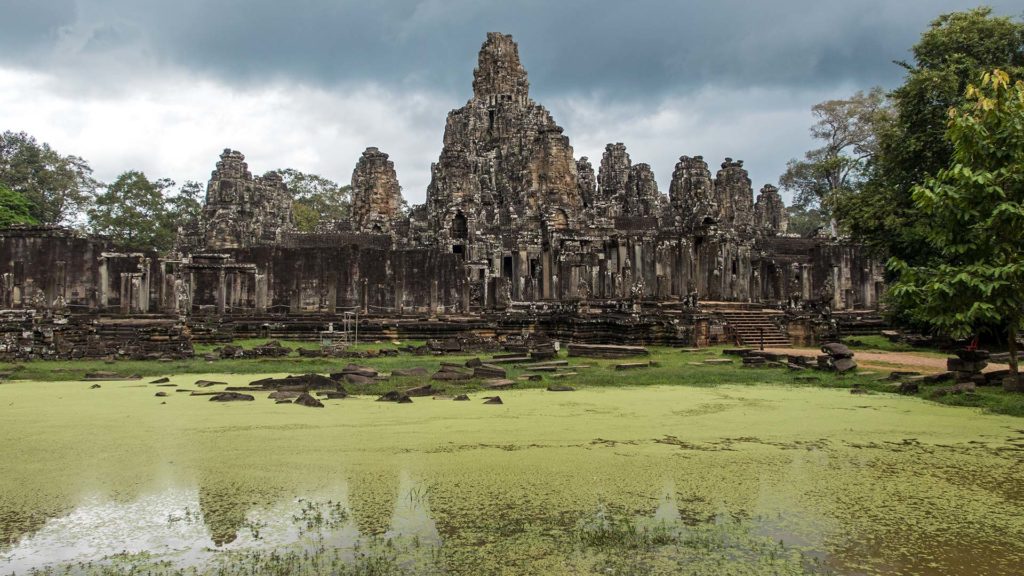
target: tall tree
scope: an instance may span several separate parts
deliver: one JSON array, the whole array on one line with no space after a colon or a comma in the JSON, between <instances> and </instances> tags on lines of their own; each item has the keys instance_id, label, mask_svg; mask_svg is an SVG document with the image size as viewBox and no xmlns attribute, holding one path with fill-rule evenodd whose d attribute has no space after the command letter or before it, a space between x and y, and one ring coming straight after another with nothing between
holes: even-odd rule
<instances>
[{"instance_id":1,"label":"tall tree","mask_svg":"<svg viewBox=\"0 0 1024 576\"><path fill-rule=\"evenodd\" d=\"M927 223L917 212L911 195L914 186L923 182L926 177L949 165L953 146L944 137L948 109L964 103L963 95L968 84L977 83L983 73L999 67L1016 78L1024 68L1024 25L1018 20L992 16L991 9L982 7L963 12L945 14L934 20L913 48L914 63L899 62L907 70L905 82L889 95L897 112L894 121L879 133L877 153L868 178L858 193L841 195L833 213L855 237L880 253L896 256L909 262L929 259L930 246L925 239Z\"/></svg>"},{"instance_id":2,"label":"tall tree","mask_svg":"<svg viewBox=\"0 0 1024 576\"><path fill-rule=\"evenodd\" d=\"M189 180L181 185L175 194L166 196L165 207L167 226L175 235L179 228L193 228L197 226L201 217L205 192L205 186L200 182Z\"/></svg>"},{"instance_id":3,"label":"tall tree","mask_svg":"<svg viewBox=\"0 0 1024 576\"><path fill-rule=\"evenodd\" d=\"M98 184L92 176L92 170L86 161L76 156L63 156L45 143L39 144L35 138L23 132L18 133L7 131L0 135L0 182L22 195L30 204L32 217L44 224L72 224L81 217L83 210L87 209Z\"/></svg>"},{"instance_id":4,"label":"tall tree","mask_svg":"<svg viewBox=\"0 0 1024 576\"><path fill-rule=\"evenodd\" d=\"M964 337L985 326L1000 326L1007 332L1010 354L1011 377L1006 388L1022 391L1018 368L1016 340L1024 318L1024 82L1011 83L1008 74L999 70L983 76L980 86L969 85L965 92L967 103L949 113L948 141L952 149L952 163L914 189L911 198L922 217L921 232L930 258L914 265L899 257L891 258L889 266L899 274L899 279L891 288L891 297L918 319L956 337Z\"/></svg>"},{"instance_id":5,"label":"tall tree","mask_svg":"<svg viewBox=\"0 0 1024 576\"><path fill-rule=\"evenodd\" d=\"M19 193L12 190L4 184L0 183L0 228L10 226L16 224L36 224L39 222L31 215L31 204Z\"/></svg>"},{"instance_id":6,"label":"tall tree","mask_svg":"<svg viewBox=\"0 0 1024 576\"><path fill-rule=\"evenodd\" d=\"M310 233L320 223L348 218L350 208L351 186L342 186L322 176L304 173L293 169L278 170L293 196L293 209L297 230Z\"/></svg>"},{"instance_id":7,"label":"tall tree","mask_svg":"<svg viewBox=\"0 0 1024 576\"><path fill-rule=\"evenodd\" d=\"M875 88L866 93L859 91L850 98L825 101L812 107L815 122L810 129L811 136L823 145L805 153L804 160L793 159L788 162L786 172L779 178L780 187L794 192L793 205L806 213L816 209L824 218L830 218L837 196L858 190L866 177L868 167L878 148L878 133L892 121L893 114L882 88ZM831 231L836 232L834 222L830 222Z\"/></svg>"},{"instance_id":8,"label":"tall tree","mask_svg":"<svg viewBox=\"0 0 1024 576\"><path fill-rule=\"evenodd\" d=\"M118 176L116 180L95 197L95 205L88 211L89 225L92 232L109 237L116 243L127 248L142 250L150 249L165 250L171 246L174 236L167 219L164 191L173 186L174 182L168 179L150 180L141 171L127 171Z\"/></svg>"}]
</instances>

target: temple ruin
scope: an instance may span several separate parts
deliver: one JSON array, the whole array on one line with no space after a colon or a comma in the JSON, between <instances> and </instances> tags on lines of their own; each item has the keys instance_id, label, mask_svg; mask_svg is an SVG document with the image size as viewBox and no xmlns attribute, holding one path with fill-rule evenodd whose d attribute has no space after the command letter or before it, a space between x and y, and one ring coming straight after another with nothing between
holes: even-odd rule
<instances>
[{"instance_id":1,"label":"temple ruin","mask_svg":"<svg viewBox=\"0 0 1024 576\"><path fill-rule=\"evenodd\" d=\"M58 317L178 318L198 338L205 335L313 334L348 311L360 314L369 334L417 336L480 330L494 333L536 330L587 341L629 339L692 344L742 339L742 313L783 341L808 339L821 315L872 316L883 290L882 267L854 243L825 236L806 238L788 233L785 207L776 187L765 185L756 196L742 161L725 158L714 172L702 156L680 156L666 194L661 191L648 164L633 161L624 143L608 143L600 162L576 157L568 136L544 107L532 99L516 43L508 35L489 33L481 49L468 103L448 113L442 145L423 203L403 212L399 178L387 154L371 146L357 159L352 175L351 219L324 223L313 234L295 231L290 193L277 172L253 177L242 153L225 149L210 177L202 220L196 228L181 231L174 253L125 252L101 238L82 236L61 228L18 227L0 231L0 295L4 309Z\"/></svg>"}]
</instances>

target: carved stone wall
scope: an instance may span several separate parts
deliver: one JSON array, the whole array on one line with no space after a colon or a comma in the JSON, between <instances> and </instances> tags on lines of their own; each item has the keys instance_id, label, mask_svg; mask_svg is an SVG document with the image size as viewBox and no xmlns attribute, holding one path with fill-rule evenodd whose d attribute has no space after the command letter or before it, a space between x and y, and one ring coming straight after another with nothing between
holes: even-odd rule
<instances>
[{"instance_id":1,"label":"carved stone wall","mask_svg":"<svg viewBox=\"0 0 1024 576\"><path fill-rule=\"evenodd\" d=\"M389 156L374 147L369 147L362 154L353 172L351 180L352 191L351 218L354 230L369 233L392 233L394 222L398 216L401 204L401 190L393 162L389 160Z\"/></svg>"},{"instance_id":2,"label":"carved stone wall","mask_svg":"<svg viewBox=\"0 0 1024 576\"><path fill-rule=\"evenodd\" d=\"M215 249L248 247L262 243L271 243L280 239L281 234L293 229L292 199L280 174L273 171L255 179L249 171L244 155L236 150L224 149L208 184L206 201L203 213L203 228L201 232L206 248Z\"/></svg>"},{"instance_id":3,"label":"carved stone wall","mask_svg":"<svg viewBox=\"0 0 1024 576\"><path fill-rule=\"evenodd\" d=\"M757 231L768 236L773 236L788 233L788 217L783 200L776 187L766 183L759 192L754 207L754 225Z\"/></svg>"}]
</instances>

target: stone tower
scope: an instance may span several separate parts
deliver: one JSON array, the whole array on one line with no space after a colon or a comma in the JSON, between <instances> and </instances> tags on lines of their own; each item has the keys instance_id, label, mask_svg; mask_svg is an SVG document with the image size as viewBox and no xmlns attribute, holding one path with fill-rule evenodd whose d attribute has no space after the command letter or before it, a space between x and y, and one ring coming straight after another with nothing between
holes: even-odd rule
<instances>
[{"instance_id":1,"label":"stone tower","mask_svg":"<svg viewBox=\"0 0 1024 576\"><path fill-rule=\"evenodd\" d=\"M206 249L244 248L280 241L282 233L293 230L292 198L279 173L269 172L260 177L252 178L243 153L225 148L209 181L203 215L202 233Z\"/></svg>"},{"instance_id":2,"label":"stone tower","mask_svg":"<svg viewBox=\"0 0 1024 576\"><path fill-rule=\"evenodd\" d=\"M747 172L743 167L742 160L735 161L731 158L726 158L716 176L714 189L719 210L718 219L720 227L729 228L735 231L748 234L752 231L753 223L753 193L750 179Z\"/></svg>"},{"instance_id":3,"label":"stone tower","mask_svg":"<svg viewBox=\"0 0 1024 576\"><path fill-rule=\"evenodd\" d=\"M786 234L788 230L788 216L783 200L776 187L767 183L760 191L754 205L754 225L756 230L763 235L772 236Z\"/></svg>"},{"instance_id":4,"label":"stone tower","mask_svg":"<svg viewBox=\"0 0 1024 576\"><path fill-rule=\"evenodd\" d=\"M516 221L538 231L542 222L554 220L560 225L574 221L583 207L572 148L567 138L546 109L530 99L527 75L519 59L518 48L511 36L490 32L480 51L473 82L473 97L463 107L448 114L440 158L432 167L432 179L427 191L428 218L438 231L438 242L449 243L449 239L467 239Z\"/></svg>"},{"instance_id":5,"label":"stone tower","mask_svg":"<svg viewBox=\"0 0 1024 576\"><path fill-rule=\"evenodd\" d=\"M362 154L353 172L351 181L352 197L351 218L354 230L369 233L391 233L394 221L398 216L401 204L401 190L393 163L387 154L374 147L369 147Z\"/></svg>"},{"instance_id":6,"label":"stone tower","mask_svg":"<svg viewBox=\"0 0 1024 576\"><path fill-rule=\"evenodd\" d=\"M692 234L717 223L719 211L713 181L707 164L701 156L681 156L675 167L670 185L669 196L676 225Z\"/></svg>"}]
</instances>

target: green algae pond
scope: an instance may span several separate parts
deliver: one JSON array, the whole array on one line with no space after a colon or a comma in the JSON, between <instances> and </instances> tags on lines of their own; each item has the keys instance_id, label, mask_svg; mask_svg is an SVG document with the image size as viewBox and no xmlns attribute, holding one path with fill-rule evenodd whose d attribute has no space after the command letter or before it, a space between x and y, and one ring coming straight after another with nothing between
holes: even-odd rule
<instances>
[{"instance_id":1,"label":"green algae pond","mask_svg":"<svg viewBox=\"0 0 1024 576\"><path fill-rule=\"evenodd\" d=\"M141 381L102 382L98 390L83 382L8 381L0 386L0 574L987 574L1021 574L1024 557L1024 420L884 393L852 395L845 389L772 384L757 385L588 387L572 392L501 390L502 405L483 405L484 392L472 393L470 403L420 397L410 404L382 403L367 395L327 401L322 409L275 403L259 394L253 402L218 403ZM245 386L253 375L193 374L170 376L171 383L188 389L199 377Z\"/></svg>"}]
</instances>

